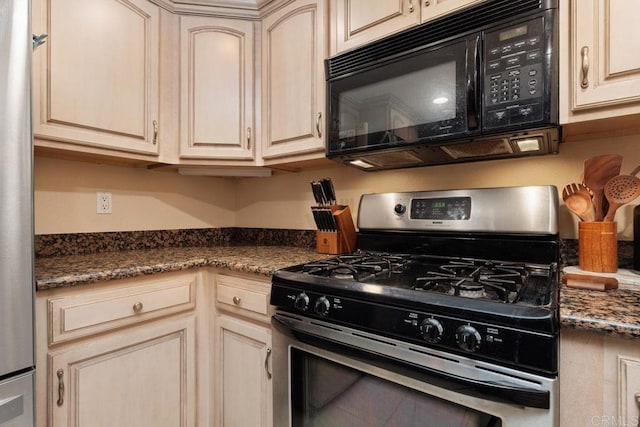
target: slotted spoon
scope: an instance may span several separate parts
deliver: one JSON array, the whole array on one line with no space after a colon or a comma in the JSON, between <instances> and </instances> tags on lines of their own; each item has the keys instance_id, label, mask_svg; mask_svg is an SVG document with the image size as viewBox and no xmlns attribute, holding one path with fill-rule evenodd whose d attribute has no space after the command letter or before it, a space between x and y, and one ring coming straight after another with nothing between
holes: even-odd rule
<instances>
[{"instance_id":1,"label":"slotted spoon","mask_svg":"<svg viewBox=\"0 0 640 427\"><path fill-rule=\"evenodd\" d=\"M605 197L609 203L609 207L605 217L604 216L604 221L612 221L618 208L632 201L640 195L640 179L631 175L619 175L610 179L606 184L604 190Z\"/></svg>"}]
</instances>

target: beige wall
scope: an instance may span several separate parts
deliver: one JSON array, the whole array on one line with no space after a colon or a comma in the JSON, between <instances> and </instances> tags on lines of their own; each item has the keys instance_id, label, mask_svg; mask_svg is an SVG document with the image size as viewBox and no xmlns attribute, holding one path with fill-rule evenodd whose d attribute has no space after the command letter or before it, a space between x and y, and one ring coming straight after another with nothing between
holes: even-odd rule
<instances>
[{"instance_id":1,"label":"beige wall","mask_svg":"<svg viewBox=\"0 0 640 427\"><path fill-rule=\"evenodd\" d=\"M42 234L146 230L192 228L225 227L234 225L235 192L233 180L204 177L189 177L167 172L162 172L36 157L34 179L35 195L35 233ZM96 215L96 195L98 191L112 192L113 213L109 215Z\"/></svg>"},{"instance_id":2,"label":"beige wall","mask_svg":"<svg viewBox=\"0 0 640 427\"><path fill-rule=\"evenodd\" d=\"M308 183L312 180L330 176L334 182L339 203L351 205L355 217L359 198L364 193L475 187L509 186L516 185L556 185L560 191L565 185L578 179L581 173L584 159L594 155L616 153L624 155L622 171L627 173L640 163L640 136L612 139L575 142L561 144L559 155L471 163L367 173L351 168L340 168L280 175L267 179L245 179L238 182L236 200L236 226L245 227L314 229L314 222L309 208L314 202ZM632 240L631 205L620 209L616 217L620 240ZM562 237L577 237L577 222L561 202L560 230Z\"/></svg>"},{"instance_id":3,"label":"beige wall","mask_svg":"<svg viewBox=\"0 0 640 427\"><path fill-rule=\"evenodd\" d=\"M345 167L277 175L270 178L249 178L238 180L203 177L188 177L170 173L41 158L36 158L35 181L36 234L100 231L122 231L233 226L296 229L314 229L314 222L309 208L313 203L309 184L311 180L327 177L333 178L339 203L351 205L355 217L360 196L365 193L378 192L520 185L555 185L561 190L564 185L579 178L584 158L599 154L618 153L624 156L622 171L627 173L640 163L640 136L560 144L560 155L507 160L481 162L368 173ZM620 209L616 217L620 240L632 240L631 205ZM113 195L113 215L99 215L95 213L97 191L110 191ZM562 237L576 237L577 222L561 203L560 229Z\"/></svg>"}]
</instances>

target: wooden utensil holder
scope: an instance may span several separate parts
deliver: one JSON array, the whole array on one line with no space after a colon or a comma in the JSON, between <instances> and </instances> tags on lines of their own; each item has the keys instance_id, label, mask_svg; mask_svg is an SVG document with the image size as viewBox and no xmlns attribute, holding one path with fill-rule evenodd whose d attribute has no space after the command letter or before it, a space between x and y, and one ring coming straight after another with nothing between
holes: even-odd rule
<instances>
[{"instance_id":1,"label":"wooden utensil holder","mask_svg":"<svg viewBox=\"0 0 640 427\"><path fill-rule=\"evenodd\" d=\"M582 270L597 272L606 272L613 273L617 271L618 267L617 242L617 228L615 222L579 222L578 248L579 266Z\"/></svg>"},{"instance_id":2,"label":"wooden utensil holder","mask_svg":"<svg viewBox=\"0 0 640 427\"><path fill-rule=\"evenodd\" d=\"M330 208L337 226L337 231L324 231L318 230L316 237L316 247L318 253L335 255L340 254L354 252L356 248L356 232L349 206L332 205L324 208Z\"/></svg>"}]
</instances>

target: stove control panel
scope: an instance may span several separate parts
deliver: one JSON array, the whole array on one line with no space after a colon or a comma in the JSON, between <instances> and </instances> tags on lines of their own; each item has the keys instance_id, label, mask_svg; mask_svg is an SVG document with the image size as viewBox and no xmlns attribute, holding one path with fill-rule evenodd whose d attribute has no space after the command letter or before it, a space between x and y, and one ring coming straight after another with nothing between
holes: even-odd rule
<instances>
[{"instance_id":1,"label":"stove control panel","mask_svg":"<svg viewBox=\"0 0 640 427\"><path fill-rule=\"evenodd\" d=\"M285 311L311 318L316 318L333 323L404 341L420 347L432 347L440 350L477 357L485 360L501 362L522 368L528 367L533 370L553 373L557 372L557 336L478 321L472 315L467 318L457 317L455 312L444 315L439 313L408 309L379 303L374 303L307 289L297 289L287 286L273 284L271 291L271 304Z\"/></svg>"}]
</instances>

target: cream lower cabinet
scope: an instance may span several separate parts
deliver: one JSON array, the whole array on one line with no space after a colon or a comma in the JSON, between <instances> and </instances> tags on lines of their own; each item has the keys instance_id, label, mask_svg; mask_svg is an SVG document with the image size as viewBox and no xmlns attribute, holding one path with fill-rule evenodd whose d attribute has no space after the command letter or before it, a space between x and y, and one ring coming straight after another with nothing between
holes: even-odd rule
<instances>
[{"instance_id":1,"label":"cream lower cabinet","mask_svg":"<svg viewBox=\"0 0 640 427\"><path fill-rule=\"evenodd\" d=\"M256 134L253 113L256 107L254 103L254 23L250 21L203 17L181 16L180 21L180 158L185 159L232 159L253 161L255 157Z\"/></svg>"},{"instance_id":2,"label":"cream lower cabinet","mask_svg":"<svg viewBox=\"0 0 640 427\"><path fill-rule=\"evenodd\" d=\"M262 156L266 165L280 162L282 158L312 153L319 158L324 157L325 119L325 91L324 60L327 55L327 7L326 0L296 0L265 16L262 22Z\"/></svg>"},{"instance_id":3,"label":"cream lower cabinet","mask_svg":"<svg viewBox=\"0 0 640 427\"><path fill-rule=\"evenodd\" d=\"M107 282L96 287L92 285L38 292L36 300L37 425L41 427L102 427L125 426L148 427L208 426L209 392L209 374L206 339L208 322L206 307L196 304L196 300L206 301L204 282L207 278L200 273L167 273L144 278Z\"/></svg>"},{"instance_id":4,"label":"cream lower cabinet","mask_svg":"<svg viewBox=\"0 0 640 427\"><path fill-rule=\"evenodd\" d=\"M195 320L194 316L160 322L137 330L102 339L97 339L57 352L51 352L48 357L49 374L48 383L48 392L51 397L51 426L75 426L98 427L129 426L146 427L195 426Z\"/></svg>"},{"instance_id":5,"label":"cream lower cabinet","mask_svg":"<svg viewBox=\"0 0 640 427\"><path fill-rule=\"evenodd\" d=\"M562 329L561 334L560 387L560 426L565 427L602 426L638 426L640 419L640 339L625 339L595 334L590 332Z\"/></svg>"},{"instance_id":6,"label":"cream lower cabinet","mask_svg":"<svg viewBox=\"0 0 640 427\"><path fill-rule=\"evenodd\" d=\"M560 111L562 124L640 113L640 27L637 22L640 11L640 3L636 0L572 0L561 5L561 84ZM633 127L637 128L637 117ZM569 84L563 88L565 82Z\"/></svg>"},{"instance_id":7,"label":"cream lower cabinet","mask_svg":"<svg viewBox=\"0 0 640 427\"><path fill-rule=\"evenodd\" d=\"M216 410L216 418L215 425L221 427L272 427L271 335L268 300L270 289L269 282L261 282L245 278L223 275L216 275L216 303L219 314L215 320L214 357L214 374Z\"/></svg>"},{"instance_id":8,"label":"cream lower cabinet","mask_svg":"<svg viewBox=\"0 0 640 427\"><path fill-rule=\"evenodd\" d=\"M160 8L148 0L34 0L32 11L33 33L49 33L46 43L34 52L33 87L33 121L36 146L67 149L78 152L105 153L126 157L125 153L157 156L159 141L159 102Z\"/></svg>"}]
</instances>

